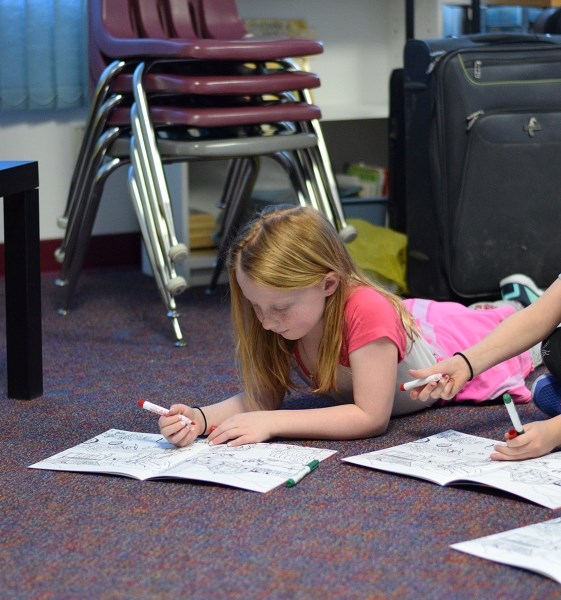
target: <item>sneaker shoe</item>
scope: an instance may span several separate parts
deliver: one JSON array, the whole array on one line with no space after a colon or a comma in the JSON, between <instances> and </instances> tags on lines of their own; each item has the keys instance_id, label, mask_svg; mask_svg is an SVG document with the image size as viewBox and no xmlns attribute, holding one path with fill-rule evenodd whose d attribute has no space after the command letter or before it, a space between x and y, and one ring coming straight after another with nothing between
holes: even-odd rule
<instances>
[{"instance_id":1,"label":"sneaker shoe","mask_svg":"<svg viewBox=\"0 0 561 600\"><path fill-rule=\"evenodd\" d=\"M501 280L499 284L502 299L518 301L526 307L532 303L543 294L543 290L537 287L533 280L527 276L522 274L514 274Z\"/></svg>"},{"instance_id":2,"label":"sneaker shoe","mask_svg":"<svg viewBox=\"0 0 561 600\"><path fill-rule=\"evenodd\" d=\"M542 412L552 417L561 414L561 383L551 374L539 376L533 384L531 391L534 403Z\"/></svg>"}]
</instances>

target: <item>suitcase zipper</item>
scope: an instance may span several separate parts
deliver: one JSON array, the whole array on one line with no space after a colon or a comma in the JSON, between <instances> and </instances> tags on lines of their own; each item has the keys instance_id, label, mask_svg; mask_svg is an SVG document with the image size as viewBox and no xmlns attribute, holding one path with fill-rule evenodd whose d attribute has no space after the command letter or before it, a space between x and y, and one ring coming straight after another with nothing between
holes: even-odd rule
<instances>
[{"instance_id":1,"label":"suitcase zipper","mask_svg":"<svg viewBox=\"0 0 561 600\"><path fill-rule=\"evenodd\" d=\"M474 78L476 79L480 79L481 77L481 70L483 62L484 61L479 60L475 60L473 66L473 70Z\"/></svg>"},{"instance_id":2,"label":"suitcase zipper","mask_svg":"<svg viewBox=\"0 0 561 600\"><path fill-rule=\"evenodd\" d=\"M477 110L466 117L466 121L467 123L466 127L466 131L470 131L479 117L484 115L485 111L481 110Z\"/></svg>"},{"instance_id":3,"label":"suitcase zipper","mask_svg":"<svg viewBox=\"0 0 561 600\"><path fill-rule=\"evenodd\" d=\"M480 118L486 115L488 116L504 114L506 113L511 114L528 114L530 119L528 123L529 129L533 128L535 132L537 123L530 120L535 119L532 114L544 114L553 113L557 114L559 111L554 108L541 108L537 110L534 108L510 108L508 109L499 109L489 112L480 109L472 113L466 117L466 132L469 132ZM529 135L534 136L529 131Z\"/></svg>"},{"instance_id":4,"label":"suitcase zipper","mask_svg":"<svg viewBox=\"0 0 561 600\"><path fill-rule=\"evenodd\" d=\"M532 64L543 64L561 62L561 59L559 55L546 57L542 56L535 58L531 58L527 56L523 56L519 58L510 56L503 58L494 58L490 57L485 60L485 65L496 66L501 66L505 63L512 64L520 63L525 65ZM471 68L475 71L478 66L479 70L483 64L482 60L477 58L471 59L470 58L464 59L465 53L458 53L457 54L467 68ZM560 50L561 48L556 48L556 50ZM491 49L485 49L488 51Z\"/></svg>"},{"instance_id":5,"label":"suitcase zipper","mask_svg":"<svg viewBox=\"0 0 561 600\"><path fill-rule=\"evenodd\" d=\"M456 53L461 67L468 78L479 82L482 78L484 68L500 67L505 65L512 66L516 66L516 64L531 65L561 64L561 56L542 57L532 60L527 57L513 58L512 56L501 59L486 58L485 61L476 58L472 59L468 58L464 58L465 54ZM514 83L521 84L534 84L540 82L557 82L561 81L561 77L543 77L538 79L518 80ZM498 80L496 81L488 81L485 85L500 85L506 83L513 83L505 80Z\"/></svg>"}]
</instances>

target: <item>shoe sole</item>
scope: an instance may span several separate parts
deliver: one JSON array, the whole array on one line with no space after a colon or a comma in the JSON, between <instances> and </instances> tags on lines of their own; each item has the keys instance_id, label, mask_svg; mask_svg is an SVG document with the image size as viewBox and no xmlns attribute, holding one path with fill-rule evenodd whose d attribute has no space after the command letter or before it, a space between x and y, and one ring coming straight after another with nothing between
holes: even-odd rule
<instances>
[{"instance_id":1,"label":"shoe sole","mask_svg":"<svg viewBox=\"0 0 561 600\"><path fill-rule=\"evenodd\" d=\"M536 379L532 387L531 392L534 404L543 412L549 416L553 417L561 414L561 384L553 375L542 375Z\"/></svg>"}]
</instances>

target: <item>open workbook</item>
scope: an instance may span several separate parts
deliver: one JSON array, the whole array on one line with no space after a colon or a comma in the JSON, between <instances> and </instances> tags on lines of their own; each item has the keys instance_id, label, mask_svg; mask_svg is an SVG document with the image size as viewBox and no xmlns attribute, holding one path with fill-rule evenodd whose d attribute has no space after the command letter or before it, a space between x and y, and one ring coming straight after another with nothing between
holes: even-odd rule
<instances>
[{"instance_id":1,"label":"open workbook","mask_svg":"<svg viewBox=\"0 0 561 600\"><path fill-rule=\"evenodd\" d=\"M561 507L561 451L543 457L522 461L493 461L489 458L494 446L502 442L449 430L442 433L390 448L345 458L344 461L362 466L423 479L440 485L461 484L478 484L492 487L518 496L548 508L555 509Z\"/></svg>"},{"instance_id":2,"label":"open workbook","mask_svg":"<svg viewBox=\"0 0 561 600\"><path fill-rule=\"evenodd\" d=\"M100 435L30 466L36 469L82 472L125 476L141 480L161 478L172 478L205 481L265 493L295 477L305 466L315 460L321 461L336 453L336 451L288 444L272 443L262 443L231 447L224 444L212 446L201 438L186 448L179 448L169 443L159 434L142 433L111 429Z\"/></svg>"},{"instance_id":3,"label":"open workbook","mask_svg":"<svg viewBox=\"0 0 561 600\"><path fill-rule=\"evenodd\" d=\"M523 527L452 545L452 548L481 558L504 564L526 569L548 577L561 584L561 517L544 522Z\"/></svg>"}]
</instances>

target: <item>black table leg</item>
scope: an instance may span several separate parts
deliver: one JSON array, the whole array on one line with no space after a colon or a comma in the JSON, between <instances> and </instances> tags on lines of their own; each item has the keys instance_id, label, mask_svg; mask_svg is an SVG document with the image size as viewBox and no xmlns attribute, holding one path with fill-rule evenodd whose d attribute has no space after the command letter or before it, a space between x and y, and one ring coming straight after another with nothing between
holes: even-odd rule
<instances>
[{"instance_id":1,"label":"black table leg","mask_svg":"<svg viewBox=\"0 0 561 600\"><path fill-rule=\"evenodd\" d=\"M43 394L40 262L39 211L39 196L38 189L29 189L24 191L4 195L5 264L6 326L8 386L8 397L18 399L31 399Z\"/></svg>"}]
</instances>

